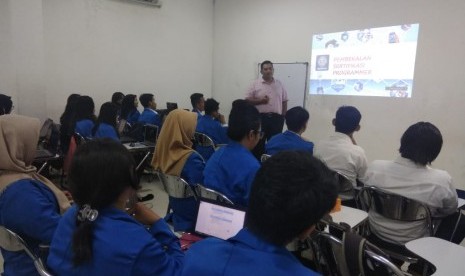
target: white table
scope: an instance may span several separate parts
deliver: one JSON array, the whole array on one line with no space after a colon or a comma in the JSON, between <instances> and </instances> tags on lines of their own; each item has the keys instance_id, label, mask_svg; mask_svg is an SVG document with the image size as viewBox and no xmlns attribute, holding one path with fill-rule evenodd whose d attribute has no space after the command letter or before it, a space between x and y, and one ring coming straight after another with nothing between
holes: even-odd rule
<instances>
[{"instance_id":1,"label":"white table","mask_svg":"<svg viewBox=\"0 0 465 276\"><path fill-rule=\"evenodd\" d=\"M356 227L362 223L368 216L367 212L358 209L345 206L341 205L341 211L330 213L330 215L335 223L345 222L346 223L352 228Z\"/></svg>"},{"instance_id":2,"label":"white table","mask_svg":"<svg viewBox=\"0 0 465 276\"><path fill-rule=\"evenodd\" d=\"M406 248L432 263L437 269L433 275L441 275L454 276L465 275L465 247L434 237L426 237L411 241L405 244Z\"/></svg>"}]
</instances>

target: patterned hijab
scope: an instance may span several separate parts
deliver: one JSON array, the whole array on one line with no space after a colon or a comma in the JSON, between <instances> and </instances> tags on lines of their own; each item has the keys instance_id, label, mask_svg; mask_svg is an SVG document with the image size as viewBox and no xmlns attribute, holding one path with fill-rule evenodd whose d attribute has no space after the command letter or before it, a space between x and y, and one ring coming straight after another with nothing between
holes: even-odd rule
<instances>
[{"instance_id":1,"label":"patterned hijab","mask_svg":"<svg viewBox=\"0 0 465 276\"><path fill-rule=\"evenodd\" d=\"M0 117L0 194L9 185L16 181L23 179L32 179L40 181L52 191L56 198L62 214L70 207L70 203L66 196L51 181L37 173L36 167L31 165L35 155L39 136L40 122L38 119L19 115L4 115Z\"/></svg>"},{"instance_id":2,"label":"patterned hijab","mask_svg":"<svg viewBox=\"0 0 465 276\"><path fill-rule=\"evenodd\" d=\"M197 113L177 109L170 112L163 124L156 146L155 153L152 162L153 167L166 174L180 176L182 170L188 158L193 151L192 146L192 141L197 123Z\"/></svg>"}]
</instances>

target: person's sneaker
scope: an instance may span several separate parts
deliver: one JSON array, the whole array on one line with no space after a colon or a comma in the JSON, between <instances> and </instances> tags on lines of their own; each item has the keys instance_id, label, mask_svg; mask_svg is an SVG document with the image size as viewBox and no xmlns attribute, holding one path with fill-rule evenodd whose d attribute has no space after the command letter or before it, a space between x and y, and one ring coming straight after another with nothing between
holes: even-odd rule
<instances>
[{"instance_id":1,"label":"person's sneaker","mask_svg":"<svg viewBox=\"0 0 465 276\"><path fill-rule=\"evenodd\" d=\"M148 194L144 196L139 196L138 199L139 202L143 202L148 201L154 199L154 195L152 194Z\"/></svg>"}]
</instances>

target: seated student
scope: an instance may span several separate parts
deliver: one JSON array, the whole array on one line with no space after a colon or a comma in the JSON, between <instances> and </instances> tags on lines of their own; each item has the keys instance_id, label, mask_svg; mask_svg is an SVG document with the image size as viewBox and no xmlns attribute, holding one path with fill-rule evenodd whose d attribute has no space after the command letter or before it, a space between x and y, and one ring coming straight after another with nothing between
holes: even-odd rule
<instances>
[{"instance_id":1,"label":"seated student","mask_svg":"<svg viewBox=\"0 0 465 276\"><path fill-rule=\"evenodd\" d=\"M56 230L51 246L47 264L53 275L175 275L181 270L183 255L178 240L163 219L143 204L134 202L138 182L135 172L135 163L130 153L119 143L109 139L96 139L81 145L76 151L69 175L71 191L74 197L75 203L63 217Z\"/></svg>"},{"instance_id":2,"label":"seated student","mask_svg":"<svg viewBox=\"0 0 465 276\"><path fill-rule=\"evenodd\" d=\"M313 153L313 143L305 140L300 135L306 130L309 117L308 111L303 108L299 106L298 107L294 107L288 110L285 115L285 119L288 130L283 133L275 135L267 142L266 147L266 154L272 155L280 151L287 150L304 150Z\"/></svg>"},{"instance_id":3,"label":"seated student","mask_svg":"<svg viewBox=\"0 0 465 276\"><path fill-rule=\"evenodd\" d=\"M94 125L96 119L94 114L95 108L94 103L92 98L88 96L80 96L77 101L76 107L75 132L78 133L85 138L92 136L92 129Z\"/></svg>"},{"instance_id":4,"label":"seated student","mask_svg":"<svg viewBox=\"0 0 465 276\"><path fill-rule=\"evenodd\" d=\"M335 127L335 133L326 140L321 141L314 147L314 155L324 161L328 167L340 173L349 179L354 186L354 188L357 184L357 179L362 179L365 175L367 167L367 159L364 151L361 147L357 145L353 136L354 132L360 130L360 125L361 115L357 108L350 106L341 106L336 113L336 118L331 122Z\"/></svg>"},{"instance_id":5,"label":"seated student","mask_svg":"<svg viewBox=\"0 0 465 276\"><path fill-rule=\"evenodd\" d=\"M250 151L256 146L262 135L260 128L260 115L257 109L252 105L243 100L235 100L229 118L229 123L227 132L230 139L230 143L216 151L210 158L207 163L204 172L204 186L217 191L223 194L236 204L243 206L247 206L251 185L254 177L260 166L260 164Z\"/></svg>"},{"instance_id":6,"label":"seated student","mask_svg":"<svg viewBox=\"0 0 465 276\"><path fill-rule=\"evenodd\" d=\"M208 238L194 244L186 253L182 275L320 275L303 266L286 248L286 245L296 239L305 240L313 231L317 222L334 207L337 196L337 192L334 173L325 166L322 162L305 152L297 151L284 151L273 156L265 162L257 174L253 183L244 228L235 236L227 240Z\"/></svg>"},{"instance_id":7,"label":"seated student","mask_svg":"<svg viewBox=\"0 0 465 276\"><path fill-rule=\"evenodd\" d=\"M457 208L457 194L452 182L452 177L444 170L434 169L429 166L436 158L440 152L443 142L441 133L434 125L428 122L419 122L410 126L402 135L400 149L400 156L393 161L377 160L370 164L365 181L365 185L374 186L424 203L430 207L433 217L442 217L453 213ZM389 220L370 212L369 217L371 231L378 237L387 242L402 245L406 242L429 235L422 222L398 222ZM454 225L449 229L453 231Z\"/></svg>"},{"instance_id":8,"label":"seated student","mask_svg":"<svg viewBox=\"0 0 465 276\"><path fill-rule=\"evenodd\" d=\"M5 94L0 94L0 115L10 114L13 108L13 104L10 96L4 95Z\"/></svg>"},{"instance_id":9,"label":"seated student","mask_svg":"<svg viewBox=\"0 0 465 276\"><path fill-rule=\"evenodd\" d=\"M0 117L0 224L21 236L36 253L39 248L39 244L50 244L52 238L61 216L70 205L66 196L49 180L38 174L35 167L31 165L34 158L39 136L40 123L39 119L16 115L5 115ZM1 253L3 257L3 275L38 275L32 260L25 251L13 252L2 249Z\"/></svg>"},{"instance_id":10,"label":"seated student","mask_svg":"<svg viewBox=\"0 0 465 276\"><path fill-rule=\"evenodd\" d=\"M155 110L157 106L153 94L142 94L139 98L140 103L141 103L144 108L144 110L138 119L138 122L142 122L144 124L150 124L158 126L159 130L161 129L162 121L161 123L161 118L157 112Z\"/></svg>"},{"instance_id":11,"label":"seated student","mask_svg":"<svg viewBox=\"0 0 465 276\"><path fill-rule=\"evenodd\" d=\"M213 141L215 145L220 144L227 144L229 140L227 136L227 127L222 126L226 124L224 116L218 112L219 108L219 104L216 100L212 99L207 99L205 102L205 116L199 117L196 131L205 134L210 137ZM214 153L214 149L210 148L205 149L199 145L196 149L204 158L206 161Z\"/></svg>"},{"instance_id":12,"label":"seated student","mask_svg":"<svg viewBox=\"0 0 465 276\"><path fill-rule=\"evenodd\" d=\"M105 102L107 103L102 104L97 121L95 125L92 130L92 136L96 138L110 138L114 140L119 141L119 136L117 133L116 128L117 110L117 106L110 102Z\"/></svg>"},{"instance_id":13,"label":"seated student","mask_svg":"<svg viewBox=\"0 0 465 276\"><path fill-rule=\"evenodd\" d=\"M77 107L77 103L80 96L79 94L72 94L67 98L67 102L63 113L60 118L60 145L62 153L66 154L68 151L71 138L73 136L75 128L75 119Z\"/></svg>"},{"instance_id":14,"label":"seated student","mask_svg":"<svg viewBox=\"0 0 465 276\"><path fill-rule=\"evenodd\" d=\"M139 103L135 94L129 94L124 97L122 102L120 123L122 123L123 129L127 122L131 125L138 121L139 115L140 117L140 113L137 109ZM118 132L121 134L122 130Z\"/></svg>"},{"instance_id":15,"label":"seated student","mask_svg":"<svg viewBox=\"0 0 465 276\"><path fill-rule=\"evenodd\" d=\"M112 96L111 101L117 108L118 119L121 114L122 100L123 102L124 94L121 92L114 92Z\"/></svg>"},{"instance_id":16,"label":"seated student","mask_svg":"<svg viewBox=\"0 0 465 276\"><path fill-rule=\"evenodd\" d=\"M185 110L173 110L167 116L157 141L152 163L153 167L165 174L179 176L191 185L202 183L202 174L205 165L201 156L192 149L192 140L197 122L197 118L196 114ZM166 219L172 219L175 231L191 231L194 227L198 204L193 197L187 198L179 198L169 197L169 204L173 212Z\"/></svg>"},{"instance_id":17,"label":"seated student","mask_svg":"<svg viewBox=\"0 0 465 276\"><path fill-rule=\"evenodd\" d=\"M203 116L202 112L204 111L204 107L205 103L204 95L200 93L193 93L190 97L191 103L193 108L192 111L193 112L197 113L198 117L199 118L201 118Z\"/></svg>"}]
</instances>

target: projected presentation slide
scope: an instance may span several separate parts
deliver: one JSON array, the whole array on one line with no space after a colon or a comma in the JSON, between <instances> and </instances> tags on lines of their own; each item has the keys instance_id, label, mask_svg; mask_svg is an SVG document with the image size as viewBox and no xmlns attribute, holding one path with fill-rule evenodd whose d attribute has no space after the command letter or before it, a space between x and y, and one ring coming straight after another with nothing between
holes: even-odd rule
<instances>
[{"instance_id":1,"label":"projected presentation slide","mask_svg":"<svg viewBox=\"0 0 465 276\"><path fill-rule=\"evenodd\" d=\"M239 210L217 205L207 202L201 201L199 206L199 210L197 219L196 224L195 231L207 235L212 236L223 239L227 239L237 234L242 228L244 224L245 216L245 211Z\"/></svg>"},{"instance_id":2,"label":"projected presentation slide","mask_svg":"<svg viewBox=\"0 0 465 276\"><path fill-rule=\"evenodd\" d=\"M397 97L403 97L408 98L412 97L412 90L419 24L406 24L395 26L313 35L309 93L313 95L343 95L366 96Z\"/></svg>"}]
</instances>

